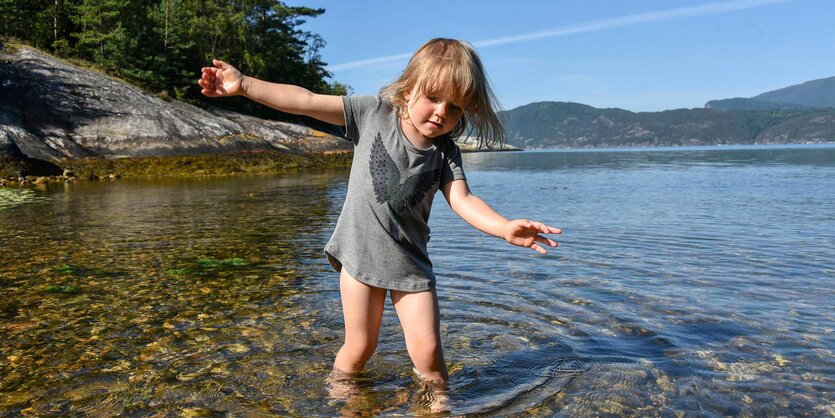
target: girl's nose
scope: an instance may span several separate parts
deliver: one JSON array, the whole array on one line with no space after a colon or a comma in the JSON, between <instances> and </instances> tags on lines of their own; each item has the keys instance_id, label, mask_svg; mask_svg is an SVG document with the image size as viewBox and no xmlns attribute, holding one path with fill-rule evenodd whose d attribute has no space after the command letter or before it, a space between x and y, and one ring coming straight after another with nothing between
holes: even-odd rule
<instances>
[{"instance_id":1,"label":"girl's nose","mask_svg":"<svg viewBox=\"0 0 835 418\"><path fill-rule=\"evenodd\" d=\"M446 102L439 102L435 107L435 114L439 116L445 116L445 115L447 111L447 106Z\"/></svg>"}]
</instances>

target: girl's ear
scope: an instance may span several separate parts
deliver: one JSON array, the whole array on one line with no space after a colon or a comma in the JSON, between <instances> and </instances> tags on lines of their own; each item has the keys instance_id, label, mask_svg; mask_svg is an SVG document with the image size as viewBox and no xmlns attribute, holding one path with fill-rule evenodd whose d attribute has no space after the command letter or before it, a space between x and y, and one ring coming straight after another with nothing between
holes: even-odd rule
<instances>
[{"instance_id":1,"label":"girl's ear","mask_svg":"<svg viewBox=\"0 0 835 418\"><path fill-rule=\"evenodd\" d=\"M411 98L416 97L414 98L419 98L421 94L418 90L417 86L416 86L404 91L403 96L403 97L407 103L411 103Z\"/></svg>"}]
</instances>

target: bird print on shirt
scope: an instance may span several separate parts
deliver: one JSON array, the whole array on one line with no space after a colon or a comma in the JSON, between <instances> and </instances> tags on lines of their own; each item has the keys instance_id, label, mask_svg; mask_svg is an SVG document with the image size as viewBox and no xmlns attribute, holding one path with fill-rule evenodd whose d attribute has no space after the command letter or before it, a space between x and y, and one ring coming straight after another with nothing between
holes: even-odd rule
<instances>
[{"instance_id":1,"label":"bird print on shirt","mask_svg":"<svg viewBox=\"0 0 835 418\"><path fill-rule=\"evenodd\" d=\"M370 172L377 202L381 204L387 203L394 212L401 214L413 208L421 202L435 183L440 181L441 172L440 168L412 175L401 182L400 171L383 144L380 134L378 133L372 145L371 151Z\"/></svg>"}]
</instances>

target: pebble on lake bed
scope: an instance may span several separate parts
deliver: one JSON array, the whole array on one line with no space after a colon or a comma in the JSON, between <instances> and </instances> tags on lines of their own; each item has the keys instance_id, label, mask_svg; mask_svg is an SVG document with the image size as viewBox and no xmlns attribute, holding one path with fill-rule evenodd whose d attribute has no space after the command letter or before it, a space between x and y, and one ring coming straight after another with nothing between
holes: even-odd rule
<instances>
[{"instance_id":1,"label":"pebble on lake bed","mask_svg":"<svg viewBox=\"0 0 835 418\"><path fill-rule=\"evenodd\" d=\"M786 359L780 354L775 352L772 356L777 365L781 367L788 365L790 362Z\"/></svg>"}]
</instances>

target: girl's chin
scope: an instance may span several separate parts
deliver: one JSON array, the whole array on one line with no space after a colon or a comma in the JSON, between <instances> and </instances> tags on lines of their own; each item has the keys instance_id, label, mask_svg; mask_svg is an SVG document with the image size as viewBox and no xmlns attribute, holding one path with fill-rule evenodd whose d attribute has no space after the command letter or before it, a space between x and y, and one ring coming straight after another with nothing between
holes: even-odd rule
<instances>
[{"instance_id":1,"label":"girl's chin","mask_svg":"<svg viewBox=\"0 0 835 418\"><path fill-rule=\"evenodd\" d=\"M440 136L446 133L443 127L428 123L426 129L424 129L424 135L428 137L435 137Z\"/></svg>"},{"instance_id":2,"label":"girl's chin","mask_svg":"<svg viewBox=\"0 0 835 418\"><path fill-rule=\"evenodd\" d=\"M443 133L435 131L433 132L426 132L422 133L424 137L431 139L434 139L439 137L443 135Z\"/></svg>"}]
</instances>

